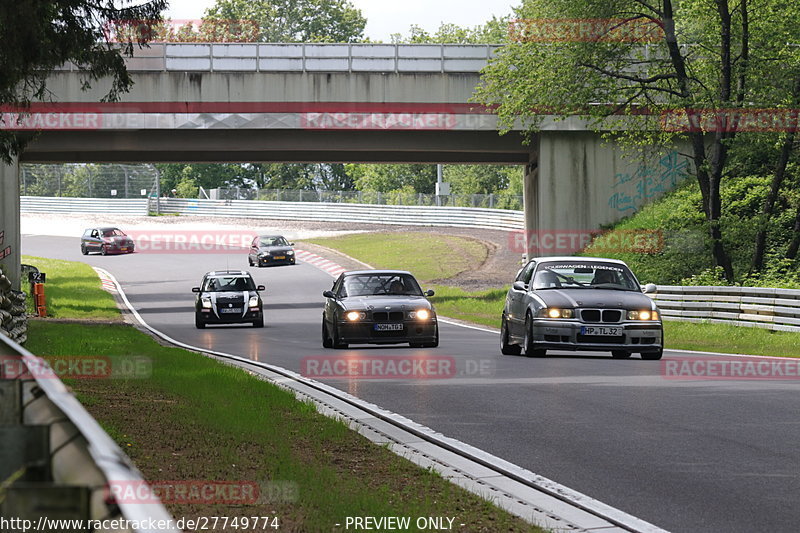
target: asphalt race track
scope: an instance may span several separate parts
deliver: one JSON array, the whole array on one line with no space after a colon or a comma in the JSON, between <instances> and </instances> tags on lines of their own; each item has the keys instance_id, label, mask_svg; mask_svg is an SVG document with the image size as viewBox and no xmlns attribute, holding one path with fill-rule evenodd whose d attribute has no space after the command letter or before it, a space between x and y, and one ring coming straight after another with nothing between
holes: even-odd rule
<instances>
[{"instance_id":1,"label":"asphalt race track","mask_svg":"<svg viewBox=\"0 0 800 533\"><path fill-rule=\"evenodd\" d=\"M322 291L331 288L332 277L308 264L267 268L248 268L246 255L177 255L138 253L127 256L81 256L78 238L23 236L23 254L86 262L106 269L117 277L132 303L150 325L183 342L263 361L301 373L302 358L317 356L451 356L460 372L450 379L402 380L327 380L329 384L519 465L668 530L690 532L798 531L800 508L800 379L767 381L674 380L661 377L661 361L612 360L609 354L551 356L543 359L501 356L497 334L441 323L441 343L438 349L412 349L407 347L362 347L341 351L322 349L320 339ZM207 271L229 267L251 270L257 283L266 285L264 330L241 326L210 327L202 331L194 328L192 289ZM664 357L710 357L669 351Z\"/></svg>"}]
</instances>

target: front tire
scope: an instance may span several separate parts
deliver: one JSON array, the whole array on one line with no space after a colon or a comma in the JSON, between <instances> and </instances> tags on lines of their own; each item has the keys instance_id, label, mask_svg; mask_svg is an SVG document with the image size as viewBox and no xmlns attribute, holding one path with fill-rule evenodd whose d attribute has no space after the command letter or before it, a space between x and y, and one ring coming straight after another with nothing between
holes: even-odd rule
<instances>
[{"instance_id":1,"label":"front tire","mask_svg":"<svg viewBox=\"0 0 800 533\"><path fill-rule=\"evenodd\" d=\"M263 328L264 326L264 320L263 315L261 318L252 322L254 328Z\"/></svg>"},{"instance_id":2,"label":"front tire","mask_svg":"<svg viewBox=\"0 0 800 533\"><path fill-rule=\"evenodd\" d=\"M421 344L423 348L435 348L439 346L439 335L438 324L435 331L435 333L434 340L430 342Z\"/></svg>"},{"instance_id":3,"label":"front tire","mask_svg":"<svg viewBox=\"0 0 800 533\"><path fill-rule=\"evenodd\" d=\"M615 359L625 359L631 357L632 353L624 350L613 350L612 353L612 357Z\"/></svg>"},{"instance_id":4,"label":"front tire","mask_svg":"<svg viewBox=\"0 0 800 533\"><path fill-rule=\"evenodd\" d=\"M546 349L539 349L535 347L535 343L533 342L532 319L529 313L526 318L525 329L525 339L524 343L526 356L540 358L546 356Z\"/></svg>"},{"instance_id":5,"label":"front tire","mask_svg":"<svg viewBox=\"0 0 800 533\"><path fill-rule=\"evenodd\" d=\"M86 245L81 244L80 248L82 256L83 255L88 255L88 251L85 246Z\"/></svg>"},{"instance_id":6,"label":"front tire","mask_svg":"<svg viewBox=\"0 0 800 533\"><path fill-rule=\"evenodd\" d=\"M663 349L664 348L660 349L656 352L647 352L641 353L641 358L644 360L659 360L662 358L663 354Z\"/></svg>"},{"instance_id":7,"label":"front tire","mask_svg":"<svg viewBox=\"0 0 800 533\"><path fill-rule=\"evenodd\" d=\"M107 247L104 245L102 245L100 251L100 252L102 256L106 256L108 253Z\"/></svg>"},{"instance_id":8,"label":"front tire","mask_svg":"<svg viewBox=\"0 0 800 533\"><path fill-rule=\"evenodd\" d=\"M206 325L206 324L199 316L195 316L195 325L197 329L205 329Z\"/></svg>"},{"instance_id":9,"label":"front tire","mask_svg":"<svg viewBox=\"0 0 800 533\"><path fill-rule=\"evenodd\" d=\"M520 355L522 350L521 346L515 344L511 344L509 338L508 325L505 317L503 315L501 325L501 352L503 355L516 356Z\"/></svg>"},{"instance_id":10,"label":"front tire","mask_svg":"<svg viewBox=\"0 0 800 533\"><path fill-rule=\"evenodd\" d=\"M350 346L346 343L341 342L339 336L337 327L334 323L331 339L332 337L332 347L335 349L346 349Z\"/></svg>"},{"instance_id":11,"label":"front tire","mask_svg":"<svg viewBox=\"0 0 800 533\"><path fill-rule=\"evenodd\" d=\"M328 332L324 317L323 316L322 331L322 344L323 348L329 349L333 347L333 342Z\"/></svg>"}]
</instances>

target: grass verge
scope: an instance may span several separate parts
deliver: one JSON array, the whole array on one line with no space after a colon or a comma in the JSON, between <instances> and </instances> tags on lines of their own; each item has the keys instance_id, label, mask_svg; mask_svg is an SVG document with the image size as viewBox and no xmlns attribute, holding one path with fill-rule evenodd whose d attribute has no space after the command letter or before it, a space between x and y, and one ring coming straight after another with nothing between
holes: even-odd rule
<instances>
[{"instance_id":1,"label":"grass verge","mask_svg":"<svg viewBox=\"0 0 800 533\"><path fill-rule=\"evenodd\" d=\"M456 236L414 232L406 233L366 233L307 240L311 243L332 248L377 268L409 270L421 281L427 281L450 278L470 268L474 268L482 264L486 259L488 252L485 246L477 240Z\"/></svg>"},{"instance_id":2,"label":"grass verge","mask_svg":"<svg viewBox=\"0 0 800 533\"><path fill-rule=\"evenodd\" d=\"M350 430L344 423L320 415L311 403L298 402L293 395L246 372L182 349L162 346L146 334L126 325L70 324L31 320L27 348L40 356L82 356L111 358L112 364L125 356L147 357L153 371L139 379L64 379L85 407L128 454L150 482L167 481L235 482L260 486L262 497L257 503L204 502L200 503L165 503L174 517L229 516L278 516L281 531L332 531L349 516L451 517L467 531L542 531L443 479L439 474L419 467ZM48 273L51 293L72 274L88 278L96 275L67 261L37 263ZM93 311L63 304L61 316L94 317ZM83 302L92 302L105 292L86 279ZM99 311L105 317L107 308L100 306Z\"/></svg>"},{"instance_id":3,"label":"grass verge","mask_svg":"<svg viewBox=\"0 0 800 533\"><path fill-rule=\"evenodd\" d=\"M88 265L84 263L28 256L22 256L22 263L32 265L48 275L45 290L48 316L55 318L122 320L113 298L109 293L103 290L100 280L94 270ZM33 298L28 298L29 311L32 312Z\"/></svg>"},{"instance_id":4,"label":"grass verge","mask_svg":"<svg viewBox=\"0 0 800 533\"><path fill-rule=\"evenodd\" d=\"M761 329L719 324L665 321L666 348L673 349L790 357L800 357L800 334L787 332L775 332ZM500 328L500 320L507 289L471 292L448 286L434 285L436 295L431 299L441 315L496 328ZM417 272L418 267L431 259L420 253L394 254L382 253L380 263L374 261L370 254L375 250L389 247L408 250L416 238L402 233L393 235L391 241L385 240L386 234L367 233L358 235L360 243L365 243L362 249L349 242L347 247L339 247L338 239L320 240L320 244L334 249L380 268L402 269ZM454 252L446 246L437 248L437 258L446 263ZM406 244L399 244L398 239L406 239Z\"/></svg>"}]
</instances>

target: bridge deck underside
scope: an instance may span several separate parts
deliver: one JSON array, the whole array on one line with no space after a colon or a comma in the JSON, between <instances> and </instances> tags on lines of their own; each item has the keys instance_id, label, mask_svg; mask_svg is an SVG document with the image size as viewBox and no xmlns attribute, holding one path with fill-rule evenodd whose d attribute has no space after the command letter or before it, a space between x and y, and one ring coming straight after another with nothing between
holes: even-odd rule
<instances>
[{"instance_id":1,"label":"bridge deck underside","mask_svg":"<svg viewBox=\"0 0 800 533\"><path fill-rule=\"evenodd\" d=\"M20 162L332 162L431 163L491 163L524 164L530 161L530 147L525 145L520 134L511 132L503 137L492 131L321 131L231 129L227 130L148 130L126 131L45 131L34 139L22 157Z\"/></svg>"}]
</instances>

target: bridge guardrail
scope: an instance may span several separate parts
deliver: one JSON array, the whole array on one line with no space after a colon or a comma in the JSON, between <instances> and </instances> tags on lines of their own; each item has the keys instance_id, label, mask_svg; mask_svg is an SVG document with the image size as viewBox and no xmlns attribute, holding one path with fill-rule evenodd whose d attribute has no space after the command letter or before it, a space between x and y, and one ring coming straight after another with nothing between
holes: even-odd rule
<instances>
[{"instance_id":1,"label":"bridge guardrail","mask_svg":"<svg viewBox=\"0 0 800 533\"><path fill-rule=\"evenodd\" d=\"M650 295L655 301L665 319L695 322L708 322L769 329L779 331L800 332L800 290L772 288L715 286L659 286L656 293Z\"/></svg>"},{"instance_id":2,"label":"bridge guardrail","mask_svg":"<svg viewBox=\"0 0 800 533\"><path fill-rule=\"evenodd\" d=\"M148 198L131 199L86 198L68 197L54 197L20 196L20 210L24 213L81 213L104 214L116 214L128 216L146 216L148 212Z\"/></svg>"},{"instance_id":3,"label":"bridge guardrail","mask_svg":"<svg viewBox=\"0 0 800 533\"><path fill-rule=\"evenodd\" d=\"M55 375L49 371L45 377L42 369L49 368L45 362L5 336L0 334L0 466L0 517L32 520L41 529L49 529L38 519L88 520L97 521L118 519L116 526L102 529L135 533L177 532L175 521L155 496L149 496L147 503L116 501L109 494L109 482L127 485L144 484L142 476L123 452ZM30 379L19 379L20 364L30 371ZM156 529L148 525L159 522L167 527Z\"/></svg>"},{"instance_id":4,"label":"bridge guardrail","mask_svg":"<svg viewBox=\"0 0 800 533\"><path fill-rule=\"evenodd\" d=\"M337 203L283 202L236 200L198 200L163 198L159 200L160 213L217 217L234 217L337 222L358 222L378 224L465 227L506 230L523 230L525 225L524 212L498 209L450 207L406 206Z\"/></svg>"},{"instance_id":5,"label":"bridge guardrail","mask_svg":"<svg viewBox=\"0 0 800 533\"><path fill-rule=\"evenodd\" d=\"M127 68L132 71L206 71L307 72L387 72L478 73L502 46L489 44L382 44L360 43L347 44L273 43L151 43L149 48L136 49L134 57L126 59ZM56 70L76 70L75 65L67 64Z\"/></svg>"}]
</instances>

